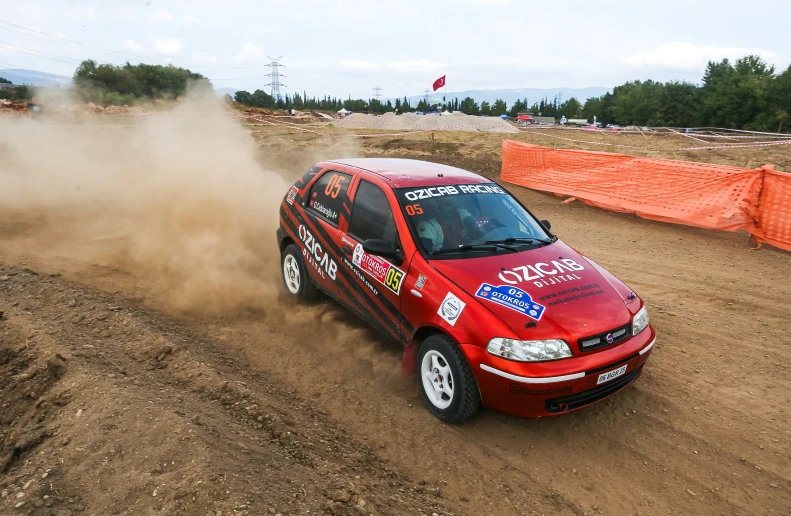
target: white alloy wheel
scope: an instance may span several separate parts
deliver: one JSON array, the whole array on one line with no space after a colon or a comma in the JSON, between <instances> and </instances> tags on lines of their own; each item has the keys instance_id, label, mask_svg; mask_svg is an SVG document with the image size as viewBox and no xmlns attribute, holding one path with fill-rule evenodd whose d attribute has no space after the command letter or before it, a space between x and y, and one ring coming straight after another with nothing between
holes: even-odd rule
<instances>
[{"instance_id":1,"label":"white alloy wheel","mask_svg":"<svg viewBox=\"0 0 791 516\"><path fill-rule=\"evenodd\" d=\"M445 409L449 407L453 401L454 391L454 383L451 371L447 361L442 354L435 350L429 350L424 356L421 365L421 375L424 391L427 397L432 404L439 409Z\"/></svg>"},{"instance_id":2,"label":"white alloy wheel","mask_svg":"<svg viewBox=\"0 0 791 516\"><path fill-rule=\"evenodd\" d=\"M299 265L296 258L292 254L288 254L283 261L283 272L286 285L288 289L291 293L296 295L299 293L300 285L300 274Z\"/></svg>"}]
</instances>

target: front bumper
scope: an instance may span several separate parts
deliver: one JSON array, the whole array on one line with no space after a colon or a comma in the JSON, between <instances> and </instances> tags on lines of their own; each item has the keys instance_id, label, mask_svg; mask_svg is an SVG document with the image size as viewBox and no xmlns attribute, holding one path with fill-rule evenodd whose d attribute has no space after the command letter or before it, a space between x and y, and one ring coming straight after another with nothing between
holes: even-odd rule
<instances>
[{"instance_id":1,"label":"front bumper","mask_svg":"<svg viewBox=\"0 0 791 516\"><path fill-rule=\"evenodd\" d=\"M558 415L591 405L610 397L635 381L639 376L655 344L656 333L650 325L646 330L625 342L612 348L567 359L537 363L523 363L506 360L489 354L484 348L473 345L461 345L475 375L484 405L499 411L521 417L540 417ZM618 369L625 365L626 369L621 375L601 384L596 384L601 374Z\"/></svg>"}]
</instances>

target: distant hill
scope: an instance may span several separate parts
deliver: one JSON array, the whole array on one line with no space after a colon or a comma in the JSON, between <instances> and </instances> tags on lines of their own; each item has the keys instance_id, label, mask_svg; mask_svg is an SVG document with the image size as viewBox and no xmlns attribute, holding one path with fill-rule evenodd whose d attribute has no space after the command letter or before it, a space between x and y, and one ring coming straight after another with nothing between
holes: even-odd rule
<instances>
[{"instance_id":1,"label":"distant hill","mask_svg":"<svg viewBox=\"0 0 791 516\"><path fill-rule=\"evenodd\" d=\"M17 85L24 85L40 87L51 86L60 86L67 87L71 86L72 78L68 77L30 70L22 69L0 69L0 76L8 80Z\"/></svg>"},{"instance_id":2,"label":"distant hill","mask_svg":"<svg viewBox=\"0 0 791 516\"><path fill-rule=\"evenodd\" d=\"M241 90L237 88L224 87L226 88L215 88L214 90L215 94L219 97L222 97L227 94L231 96L233 98L236 92Z\"/></svg>"},{"instance_id":3,"label":"distant hill","mask_svg":"<svg viewBox=\"0 0 791 516\"><path fill-rule=\"evenodd\" d=\"M529 105L536 103L545 98L551 100L560 92L564 101L574 97L583 103L586 99L603 95L612 89L607 87L568 88L559 87L546 89L532 88L485 90L469 90L458 92L449 91L446 95L450 99L457 97L461 100L466 97L472 97L476 102L487 101L491 103L498 99L503 99L510 107L517 99L521 100L526 97ZM429 94L429 98L441 98L443 94L441 89ZM423 95L409 96L410 103L419 101Z\"/></svg>"}]
</instances>

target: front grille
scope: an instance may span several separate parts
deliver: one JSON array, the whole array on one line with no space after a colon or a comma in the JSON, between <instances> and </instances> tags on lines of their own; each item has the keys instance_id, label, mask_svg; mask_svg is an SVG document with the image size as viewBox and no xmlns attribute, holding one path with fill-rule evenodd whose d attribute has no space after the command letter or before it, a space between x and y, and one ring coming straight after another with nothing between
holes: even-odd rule
<instances>
[{"instance_id":1,"label":"front grille","mask_svg":"<svg viewBox=\"0 0 791 516\"><path fill-rule=\"evenodd\" d=\"M562 412L572 410L594 403L607 397L617 392L626 387L634 381L640 373L643 366L621 377L588 390L567 396L558 398L551 399L546 401L545 406L546 410L551 413Z\"/></svg>"},{"instance_id":2,"label":"front grille","mask_svg":"<svg viewBox=\"0 0 791 516\"><path fill-rule=\"evenodd\" d=\"M579 349L584 352L589 351L611 345L621 342L631 337L631 324L627 324L627 325L599 334L583 338L578 340ZM612 341L608 343L607 336L611 335Z\"/></svg>"}]
</instances>

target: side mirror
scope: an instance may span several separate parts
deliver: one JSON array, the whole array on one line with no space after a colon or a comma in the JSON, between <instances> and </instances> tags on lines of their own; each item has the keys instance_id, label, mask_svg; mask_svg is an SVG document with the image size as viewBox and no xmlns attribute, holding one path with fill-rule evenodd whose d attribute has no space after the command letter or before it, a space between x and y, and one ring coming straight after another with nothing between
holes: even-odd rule
<instances>
[{"instance_id":1,"label":"side mirror","mask_svg":"<svg viewBox=\"0 0 791 516\"><path fill-rule=\"evenodd\" d=\"M551 225L549 221L547 220L541 220L540 222L544 227L547 231L551 230Z\"/></svg>"},{"instance_id":2,"label":"side mirror","mask_svg":"<svg viewBox=\"0 0 791 516\"><path fill-rule=\"evenodd\" d=\"M369 239L364 241L362 245L365 252L371 255L380 256L394 261L400 264L403 260L403 254L401 249L393 249L387 241L379 239Z\"/></svg>"}]
</instances>

